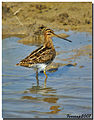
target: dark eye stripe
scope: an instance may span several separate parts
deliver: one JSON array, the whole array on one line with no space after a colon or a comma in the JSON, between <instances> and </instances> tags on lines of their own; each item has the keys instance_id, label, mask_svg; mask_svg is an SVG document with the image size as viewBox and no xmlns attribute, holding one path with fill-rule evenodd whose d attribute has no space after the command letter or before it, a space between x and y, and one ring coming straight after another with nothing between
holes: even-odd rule
<instances>
[{"instance_id":1,"label":"dark eye stripe","mask_svg":"<svg viewBox=\"0 0 94 120\"><path fill-rule=\"evenodd\" d=\"M52 31L50 29L46 29L46 31Z\"/></svg>"},{"instance_id":2,"label":"dark eye stripe","mask_svg":"<svg viewBox=\"0 0 94 120\"><path fill-rule=\"evenodd\" d=\"M50 32L54 32L50 29L46 29L45 31Z\"/></svg>"}]
</instances>

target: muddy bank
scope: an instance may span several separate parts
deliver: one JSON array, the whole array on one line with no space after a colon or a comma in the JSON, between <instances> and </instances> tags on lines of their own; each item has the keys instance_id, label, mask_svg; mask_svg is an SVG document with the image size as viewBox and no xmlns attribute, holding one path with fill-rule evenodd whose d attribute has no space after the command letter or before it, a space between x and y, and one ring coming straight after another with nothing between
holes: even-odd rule
<instances>
[{"instance_id":1,"label":"muddy bank","mask_svg":"<svg viewBox=\"0 0 94 120\"><path fill-rule=\"evenodd\" d=\"M34 36L36 35L38 36L43 33L41 32L37 35L37 31L38 32L40 27L45 27L53 29L58 30L64 29L65 31L72 30L83 31L88 32L92 32L92 3L90 2L82 3L84 2L74 2L66 3L60 2L62 3L48 2L3 2L2 5L2 21L3 27L2 25L3 38L7 37L8 35L11 36L19 35L19 37Z\"/></svg>"}]
</instances>

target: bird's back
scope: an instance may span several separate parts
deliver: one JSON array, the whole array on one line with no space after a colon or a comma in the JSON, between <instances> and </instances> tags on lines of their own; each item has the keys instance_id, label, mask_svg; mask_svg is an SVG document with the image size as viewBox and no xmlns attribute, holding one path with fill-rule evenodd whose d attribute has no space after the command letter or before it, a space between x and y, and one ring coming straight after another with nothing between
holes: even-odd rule
<instances>
[{"instance_id":1,"label":"bird's back","mask_svg":"<svg viewBox=\"0 0 94 120\"><path fill-rule=\"evenodd\" d=\"M40 64L45 63L46 64L50 64L55 57L56 56L56 52L55 49L48 48L46 45L46 47L43 46L39 47L39 48L35 50L24 59L22 60L17 64L15 65L18 65L26 67L31 67L36 64Z\"/></svg>"}]
</instances>

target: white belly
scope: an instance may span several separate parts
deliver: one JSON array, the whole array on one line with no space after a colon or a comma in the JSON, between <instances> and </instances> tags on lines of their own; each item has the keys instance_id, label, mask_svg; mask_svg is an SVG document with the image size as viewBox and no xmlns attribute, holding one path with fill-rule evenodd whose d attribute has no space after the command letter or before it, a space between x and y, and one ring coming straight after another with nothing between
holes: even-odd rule
<instances>
[{"instance_id":1,"label":"white belly","mask_svg":"<svg viewBox=\"0 0 94 120\"><path fill-rule=\"evenodd\" d=\"M39 71L44 71L44 69L45 69L47 65L42 63L43 64L39 64L33 65L34 68L38 68Z\"/></svg>"}]
</instances>

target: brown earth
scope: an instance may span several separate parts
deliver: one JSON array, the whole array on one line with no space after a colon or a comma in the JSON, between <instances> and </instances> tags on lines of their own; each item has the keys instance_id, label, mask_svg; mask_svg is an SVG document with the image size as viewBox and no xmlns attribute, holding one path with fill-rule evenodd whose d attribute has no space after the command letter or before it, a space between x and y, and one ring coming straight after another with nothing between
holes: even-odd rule
<instances>
[{"instance_id":1,"label":"brown earth","mask_svg":"<svg viewBox=\"0 0 94 120\"><path fill-rule=\"evenodd\" d=\"M3 38L5 38L9 36L17 36L21 37L32 36L40 36L38 35L43 33L39 33L39 26L40 28L45 27L50 28L56 30L64 29L65 31L72 30L83 31L88 32L92 32L92 3L90 2L68 2L3 2L2 5L2 24L3 24L2 28Z\"/></svg>"}]
</instances>

